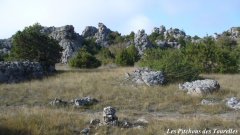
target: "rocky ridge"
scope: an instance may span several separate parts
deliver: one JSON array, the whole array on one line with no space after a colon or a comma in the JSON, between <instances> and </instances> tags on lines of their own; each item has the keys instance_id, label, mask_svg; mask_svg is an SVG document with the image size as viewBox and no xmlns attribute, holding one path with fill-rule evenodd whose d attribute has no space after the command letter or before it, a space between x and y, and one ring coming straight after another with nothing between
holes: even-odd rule
<instances>
[{"instance_id":1,"label":"rocky ridge","mask_svg":"<svg viewBox=\"0 0 240 135\"><path fill-rule=\"evenodd\" d=\"M69 59L75 55L76 53L83 45L84 40L93 39L97 45L104 47L108 47L112 43L110 38L113 31L111 30L102 23L98 23L98 28L92 26L88 26L83 30L81 35L77 33L72 25L68 25L60 27L43 27L41 32L58 41L60 46L62 46L63 50L61 59L61 63L67 63ZM195 39L190 36L186 35L185 31L175 28L171 28L167 29L163 25L159 27L154 27L151 34L147 35L144 30L140 30L136 33L135 33L133 41L129 41L125 36L121 36L124 38L124 43L127 47L133 43L138 50L140 55L143 55L144 51L155 46L162 48L177 48L177 49L181 47L181 41L185 41L200 42L199 39ZM12 46L12 38L4 39L0 40L0 55L9 54ZM240 39L240 27L233 27L227 31L228 35L234 39ZM157 38L150 42L149 38L152 34L156 34L162 38Z\"/></svg>"},{"instance_id":2,"label":"rocky ridge","mask_svg":"<svg viewBox=\"0 0 240 135\"><path fill-rule=\"evenodd\" d=\"M63 50L61 60L62 63L67 63L69 59L75 55L78 50L82 47L83 39L79 34L74 31L74 27L71 25L65 25L67 26L59 27L44 27L41 31L41 32L58 41L60 46L64 49Z\"/></svg>"}]
</instances>

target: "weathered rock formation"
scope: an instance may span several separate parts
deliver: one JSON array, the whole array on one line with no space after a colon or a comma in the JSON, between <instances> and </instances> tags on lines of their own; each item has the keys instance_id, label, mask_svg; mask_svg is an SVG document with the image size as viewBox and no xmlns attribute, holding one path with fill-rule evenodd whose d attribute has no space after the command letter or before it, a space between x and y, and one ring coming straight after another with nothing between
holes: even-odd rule
<instances>
[{"instance_id":1,"label":"weathered rock formation","mask_svg":"<svg viewBox=\"0 0 240 135\"><path fill-rule=\"evenodd\" d=\"M178 39L182 37L184 38L186 36L185 32L180 30L176 28L172 29L174 28L171 28L167 30L164 32L165 39L166 38L170 36L176 38L174 39Z\"/></svg>"},{"instance_id":2,"label":"weathered rock formation","mask_svg":"<svg viewBox=\"0 0 240 135\"><path fill-rule=\"evenodd\" d=\"M165 26L161 25L163 26L158 27L160 28L154 27L154 28L152 32L161 36L163 38L159 39L156 39L155 44L160 47L163 48L175 48L179 49L181 46L181 44L179 42L180 37L182 39L186 39L190 37L186 35L185 32L180 30L176 28L171 28L167 30L166 30Z\"/></svg>"},{"instance_id":3,"label":"weathered rock formation","mask_svg":"<svg viewBox=\"0 0 240 135\"><path fill-rule=\"evenodd\" d=\"M113 107L109 106L107 108L106 106L103 110L103 118L104 124L109 125L115 126L118 125L118 117L116 115L116 111Z\"/></svg>"},{"instance_id":4,"label":"weathered rock formation","mask_svg":"<svg viewBox=\"0 0 240 135\"><path fill-rule=\"evenodd\" d=\"M39 78L43 77L44 73L43 69L40 63L36 62L32 62L26 61L24 62L0 62L0 83L11 83L18 82L34 78Z\"/></svg>"},{"instance_id":5,"label":"weathered rock formation","mask_svg":"<svg viewBox=\"0 0 240 135\"><path fill-rule=\"evenodd\" d=\"M87 96L89 97L86 97L74 99L70 101L65 101L61 99L56 98L52 101L50 101L50 105L57 106L61 106L72 105L77 107L81 107L93 105L99 102L98 101L98 100L94 98Z\"/></svg>"},{"instance_id":6,"label":"weathered rock formation","mask_svg":"<svg viewBox=\"0 0 240 135\"><path fill-rule=\"evenodd\" d=\"M204 80L198 80L191 82L186 82L182 84L179 84L179 89L187 92L187 94L198 96L198 95L202 95L210 93L212 93L219 90L220 88L220 87L219 83L215 80L206 79Z\"/></svg>"},{"instance_id":7,"label":"weathered rock formation","mask_svg":"<svg viewBox=\"0 0 240 135\"><path fill-rule=\"evenodd\" d=\"M161 40L156 40L155 42L157 46L159 46L161 48L173 48L180 49L181 45L180 43L179 45L179 43L175 41L171 42L169 40L169 42Z\"/></svg>"},{"instance_id":8,"label":"weathered rock formation","mask_svg":"<svg viewBox=\"0 0 240 135\"><path fill-rule=\"evenodd\" d=\"M131 80L133 82L137 84L145 84L149 86L159 85L163 85L164 84L166 80L164 75L163 72L159 71L154 71L147 68L139 68L141 69L137 69L131 73L126 73L126 78L127 80Z\"/></svg>"},{"instance_id":9,"label":"weathered rock formation","mask_svg":"<svg viewBox=\"0 0 240 135\"><path fill-rule=\"evenodd\" d=\"M135 34L134 38L134 42L135 46L137 49L140 55L143 55L144 51L149 48L152 48L152 45L148 38L148 37L144 30L140 30Z\"/></svg>"},{"instance_id":10,"label":"weathered rock formation","mask_svg":"<svg viewBox=\"0 0 240 135\"><path fill-rule=\"evenodd\" d=\"M95 35L97 45L98 44L106 47L107 45L108 47L108 40L109 36L112 31L106 27L103 23L99 23L98 26L98 31Z\"/></svg>"},{"instance_id":11,"label":"weathered rock formation","mask_svg":"<svg viewBox=\"0 0 240 135\"><path fill-rule=\"evenodd\" d=\"M75 106L80 106L78 107L84 106L88 106L98 103L98 100L94 98L90 97L82 97L84 98L74 99L73 101Z\"/></svg>"},{"instance_id":12,"label":"weathered rock formation","mask_svg":"<svg viewBox=\"0 0 240 135\"><path fill-rule=\"evenodd\" d=\"M45 34L46 34L50 37L58 41L60 46L64 49L63 50L61 60L62 63L67 63L70 58L75 55L78 50L82 47L83 39L79 34L74 31L74 27L71 25L65 25L67 26L59 27L45 27L40 31Z\"/></svg>"},{"instance_id":13,"label":"weathered rock formation","mask_svg":"<svg viewBox=\"0 0 240 135\"><path fill-rule=\"evenodd\" d=\"M95 39L95 42L99 45L103 46L104 47L108 47L110 43L109 42L109 35L113 32L102 23L98 23L98 28L92 26L88 26L83 30L82 35L84 38L89 39Z\"/></svg>"},{"instance_id":14,"label":"weathered rock formation","mask_svg":"<svg viewBox=\"0 0 240 135\"><path fill-rule=\"evenodd\" d=\"M83 30L82 35L84 38L93 38L98 31L99 30L95 27L91 26L88 26Z\"/></svg>"},{"instance_id":15,"label":"weathered rock formation","mask_svg":"<svg viewBox=\"0 0 240 135\"><path fill-rule=\"evenodd\" d=\"M233 39L240 38L240 27L234 27L230 28L227 32L231 34L230 35Z\"/></svg>"},{"instance_id":16,"label":"weathered rock formation","mask_svg":"<svg viewBox=\"0 0 240 135\"><path fill-rule=\"evenodd\" d=\"M214 99L204 99L201 101L201 105L215 105L220 104L220 102Z\"/></svg>"}]
</instances>

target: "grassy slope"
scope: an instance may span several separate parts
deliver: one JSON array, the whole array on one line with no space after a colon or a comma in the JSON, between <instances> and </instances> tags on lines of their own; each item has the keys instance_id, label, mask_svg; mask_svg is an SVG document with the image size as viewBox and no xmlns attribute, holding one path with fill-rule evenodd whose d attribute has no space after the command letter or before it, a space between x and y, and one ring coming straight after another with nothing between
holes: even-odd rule
<instances>
[{"instance_id":1,"label":"grassy slope","mask_svg":"<svg viewBox=\"0 0 240 135\"><path fill-rule=\"evenodd\" d=\"M134 129L123 130L116 128L101 128L96 131L101 134L162 134L166 132L167 128L201 128L199 129L219 127L220 128L231 128L240 129L240 117L232 117L221 118L222 114L227 112L238 115L240 114L223 106L225 105L205 106L201 106L200 101L204 98L213 98L223 99L227 97L234 96L240 97L240 75L202 75L206 78L212 78L218 80L222 86L220 93L215 93L206 97L191 97L178 90L178 84L172 84L160 87L135 86L123 81L125 73L135 69L132 68L118 68L114 69L80 70L64 71L54 76L41 80L37 80L15 84L0 84L0 134L20 134L72 134L76 131L78 132L87 125L91 118L100 118L103 107L110 105L116 107L119 119L124 119L135 120L140 117L144 117L150 122L148 127L144 130ZM54 108L48 105L48 102L56 97L68 100L84 96L91 96L99 100L100 103L89 108L82 109L78 109L70 107L66 108ZM85 113L86 111L91 113Z\"/></svg>"}]
</instances>

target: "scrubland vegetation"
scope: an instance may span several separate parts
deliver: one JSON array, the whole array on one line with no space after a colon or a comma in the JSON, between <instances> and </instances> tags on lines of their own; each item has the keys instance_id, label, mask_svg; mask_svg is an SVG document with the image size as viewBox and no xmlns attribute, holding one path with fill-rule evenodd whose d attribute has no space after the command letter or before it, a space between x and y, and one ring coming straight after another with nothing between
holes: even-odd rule
<instances>
[{"instance_id":1,"label":"scrubland vegetation","mask_svg":"<svg viewBox=\"0 0 240 135\"><path fill-rule=\"evenodd\" d=\"M239 129L240 121L239 112L225 107L224 104L209 106L199 105L202 98L217 98L221 100L227 97L234 96L240 96L239 86L240 75L220 74L200 75L205 78L210 78L218 80L222 87L219 93L215 93L204 97L192 97L183 92L178 90L178 84L175 83L164 86L157 86L153 87L143 86L139 86L123 81L125 73L134 70L134 68L117 68L111 69L107 68L99 69L75 69L71 70L63 66L58 66L59 73L54 76L49 77L42 80L34 80L17 84L1 84L0 91L1 99L1 116L0 120L1 134L78 134L89 122L92 118L101 118L102 108L109 105L114 106L117 110L118 119L136 120L140 118L144 118L149 122L148 126L143 129L126 129L122 130L116 127L101 127L91 132L102 134L165 134L168 129L184 128L199 129L209 128L208 129L218 128L222 129L229 128ZM48 104L55 97L68 100L84 96L91 96L101 101L97 104L86 108L62 107L53 107Z\"/></svg>"}]
</instances>

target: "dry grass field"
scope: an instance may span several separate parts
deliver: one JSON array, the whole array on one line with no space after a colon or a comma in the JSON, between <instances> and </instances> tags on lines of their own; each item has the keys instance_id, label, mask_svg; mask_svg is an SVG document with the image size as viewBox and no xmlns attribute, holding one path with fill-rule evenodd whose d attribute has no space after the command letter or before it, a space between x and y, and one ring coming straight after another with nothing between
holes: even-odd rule
<instances>
[{"instance_id":1,"label":"dry grass field","mask_svg":"<svg viewBox=\"0 0 240 135\"><path fill-rule=\"evenodd\" d=\"M202 97L192 97L183 92L178 89L178 83L161 86L152 87L144 86L137 86L128 82L124 81L126 72L131 72L135 68L104 68L83 70L73 69L68 69L62 66L58 66L59 72L55 75L39 80L28 81L16 84L0 84L0 134L7 135L68 135L77 134L88 125L89 121L94 118L101 118L102 109L107 106L112 106L116 108L119 119L133 121L142 118L148 121L147 127L140 129L133 128L127 129L123 129L115 127L100 127L91 132L91 134L106 135L104 134L113 135L162 135L167 134L167 129L196 129L200 130L209 129L237 129L240 135L240 115L239 111L232 110L228 108L223 104L218 105L204 106L199 103L204 98L213 98L222 100L228 97L235 96L240 98L240 75L225 75L217 74L201 75L205 78L212 78L218 80L221 86L220 92ZM54 107L49 105L49 102L55 98L60 98L64 100L70 100L75 98L89 96L99 99L99 104L84 108L64 107Z\"/></svg>"}]
</instances>

